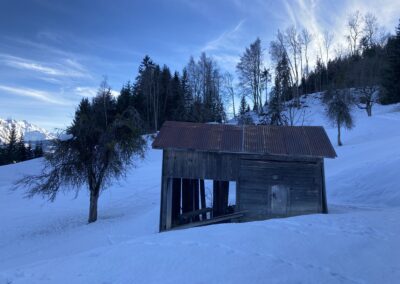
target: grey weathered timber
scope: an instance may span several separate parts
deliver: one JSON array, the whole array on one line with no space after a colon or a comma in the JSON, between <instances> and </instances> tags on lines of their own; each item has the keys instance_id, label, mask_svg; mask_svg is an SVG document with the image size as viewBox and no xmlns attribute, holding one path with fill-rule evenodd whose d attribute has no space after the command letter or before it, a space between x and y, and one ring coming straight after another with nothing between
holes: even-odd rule
<instances>
[{"instance_id":1,"label":"grey weathered timber","mask_svg":"<svg viewBox=\"0 0 400 284\"><path fill-rule=\"evenodd\" d=\"M327 213L327 207L324 174L324 164L322 158L276 156L252 154L238 154L189 150L187 151L182 150L166 149L163 156L163 167L160 224L160 232L179 225L176 220L184 220L178 214L189 214L205 207L204 184L204 179L214 180L218 186L217 191L220 184L225 184L229 181L236 181L236 204L235 211L247 211L238 221L262 220L272 218L317 213ZM226 190L221 189L221 195L214 191L214 212L218 212L215 216L223 213L220 208L226 201ZM174 205L169 207L167 203L171 201ZM182 188L177 189L178 185L173 184L182 184ZM198 215L192 222L199 221ZM182 200L175 200L177 195ZM205 213L201 219L205 220ZM183 208L178 207L181 203ZM178 195L177 190L181 190Z\"/></svg>"},{"instance_id":2,"label":"grey weathered timber","mask_svg":"<svg viewBox=\"0 0 400 284\"><path fill-rule=\"evenodd\" d=\"M257 130L252 135L248 135L246 143L250 143L253 148L257 149L258 153L248 153L241 151L205 150L204 146L211 143L205 142L201 149L191 148L163 148L160 213L160 231L184 227L200 226L206 224L213 224L222 220L232 221L232 218L222 219L215 219L227 214L243 212L235 216L234 220L240 222L292 216L305 214L328 213L323 156L308 154L314 152L319 153L324 150L318 149L317 140L311 137L302 141L301 145L297 145L295 140L288 140L284 136L275 141L285 141L288 152L284 155L262 153L263 146L258 144L257 133L263 133ZM206 206L204 180L213 180L213 214L208 215L209 210ZM229 181L236 182L236 204L228 209L228 203ZM292 129L289 133L293 139L301 129ZM335 156L334 150L329 150L330 156ZM324 149L329 148L325 141ZM169 143L167 138L163 143ZM217 138L213 143L219 143ZM310 141L315 144L306 144ZM226 131L222 128L218 131ZM312 135L312 131L306 135Z\"/></svg>"},{"instance_id":3,"label":"grey weathered timber","mask_svg":"<svg viewBox=\"0 0 400 284\"><path fill-rule=\"evenodd\" d=\"M175 229L184 229L202 226L214 224L223 222L228 221L232 221L241 217L244 216L244 212L235 212L235 213L224 215L211 219L203 221L200 221L182 225L174 228Z\"/></svg>"}]
</instances>

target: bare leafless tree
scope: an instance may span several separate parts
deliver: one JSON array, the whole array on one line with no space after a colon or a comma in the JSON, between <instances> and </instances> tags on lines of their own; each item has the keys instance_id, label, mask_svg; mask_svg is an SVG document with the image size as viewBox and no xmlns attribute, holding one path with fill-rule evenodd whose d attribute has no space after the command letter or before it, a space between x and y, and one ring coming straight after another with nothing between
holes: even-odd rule
<instances>
[{"instance_id":1,"label":"bare leafless tree","mask_svg":"<svg viewBox=\"0 0 400 284\"><path fill-rule=\"evenodd\" d=\"M358 54L358 50L360 37L362 33L362 17L361 13L357 10L357 11L353 13L348 16L347 25L348 33L346 36L346 38L349 44L350 52L353 56L354 55Z\"/></svg>"},{"instance_id":2,"label":"bare leafless tree","mask_svg":"<svg viewBox=\"0 0 400 284\"><path fill-rule=\"evenodd\" d=\"M294 102L290 101L285 104L285 111L288 123L291 126L296 126L294 125L300 126L304 125L305 120L305 116L306 112L304 108L298 108L295 104Z\"/></svg>"},{"instance_id":3,"label":"bare leafless tree","mask_svg":"<svg viewBox=\"0 0 400 284\"><path fill-rule=\"evenodd\" d=\"M232 74L228 72L226 72L223 77L223 84L224 94L226 105L226 107L231 106L232 106L233 112L233 116L236 117L235 102L235 97L236 95L234 85L234 78Z\"/></svg>"},{"instance_id":4,"label":"bare leafless tree","mask_svg":"<svg viewBox=\"0 0 400 284\"><path fill-rule=\"evenodd\" d=\"M334 37L333 34L328 31L325 31L323 37L323 42L325 53L325 63L327 68L328 68L329 54L330 50L333 40Z\"/></svg>"},{"instance_id":5,"label":"bare leafless tree","mask_svg":"<svg viewBox=\"0 0 400 284\"><path fill-rule=\"evenodd\" d=\"M337 43L334 50L335 56L338 58L342 58L346 53L345 48L341 43Z\"/></svg>"},{"instance_id":6,"label":"bare leafless tree","mask_svg":"<svg viewBox=\"0 0 400 284\"><path fill-rule=\"evenodd\" d=\"M313 38L312 34L306 29L303 29L301 33L301 43L303 46L305 62L305 69L304 71L306 78L309 74L309 48Z\"/></svg>"},{"instance_id":7,"label":"bare leafless tree","mask_svg":"<svg viewBox=\"0 0 400 284\"><path fill-rule=\"evenodd\" d=\"M378 35L379 27L376 16L372 13L368 13L364 15L363 20L364 24L363 29L363 34L365 39L365 43L366 43L368 47L371 47L378 43Z\"/></svg>"},{"instance_id":8,"label":"bare leafless tree","mask_svg":"<svg viewBox=\"0 0 400 284\"><path fill-rule=\"evenodd\" d=\"M261 41L258 37L245 51L240 58L240 60L236 67L237 72L239 76L239 85L241 88L243 93L250 98L253 102L255 111L260 112L262 107L262 91L264 87L262 79L263 63L264 54L263 50L261 46Z\"/></svg>"},{"instance_id":9,"label":"bare leafless tree","mask_svg":"<svg viewBox=\"0 0 400 284\"><path fill-rule=\"evenodd\" d=\"M354 77L353 79L358 92L357 98L355 102L358 108L366 110L368 116L372 116L372 106L376 103L378 99L379 83L380 74L382 73L382 63L378 55L365 57L361 62L355 66L355 68L352 73Z\"/></svg>"},{"instance_id":10,"label":"bare leafless tree","mask_svg":"<svg viewBox=\"0 0 400 284\"><path fill-rule=\"evenodd\" d=\"M300 105L299 92L299 87L298 89L299 81L299 67L300 49L301 45L299 41L299 36L297 30L295 26L291 26L285 30L285 36L286 44L291 54L291 58L290 63L293 77L294 87L294 96L296 103L297 107L298 106Z\"/></svg>"},{"instance_id":11,"label":"bare leafless tree","mask_svg":"<svg viewBox=\"0 0 400 284\"><path fill-rule=\"evenodd\" d=\"M329 58L329 54L330 50L333 40L333 34L328 31L325 31L323 37L323 42L325 53L325 57L326 75L326 82L330 81L329 80L328 76L329 76L328 66Z\"/></svg>"}]
</instances>

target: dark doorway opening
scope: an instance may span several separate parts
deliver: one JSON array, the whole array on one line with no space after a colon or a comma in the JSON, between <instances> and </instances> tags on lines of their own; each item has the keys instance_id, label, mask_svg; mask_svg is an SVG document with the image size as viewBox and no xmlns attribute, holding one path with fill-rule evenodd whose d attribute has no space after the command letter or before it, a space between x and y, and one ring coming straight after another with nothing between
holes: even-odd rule
<instances>
[{"instance_id":1,"label":"dark doorway opening","mask_svg":"<svg viewBox=\"0 0 400 284\"><path fill-rule=\"evenodd\" d=\"M220 220L220 222L227 222L231 221L222 217L235 213L236 199L236 182L232 181L221 181L197 179L173 178L169 180L169 185L172 189L171 204L171 223L172 227L177 227L185 225L189 227L191 223L197 226L207 223L213 223L212 220Z\"/></svg>"}]
</instances>

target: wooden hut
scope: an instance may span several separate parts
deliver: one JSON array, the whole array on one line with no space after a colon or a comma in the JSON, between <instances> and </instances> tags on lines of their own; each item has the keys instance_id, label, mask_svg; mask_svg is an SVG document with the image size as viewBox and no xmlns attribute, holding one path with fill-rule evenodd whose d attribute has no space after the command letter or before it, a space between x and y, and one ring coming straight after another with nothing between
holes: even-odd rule
<instances>
[{"instance_id":1,"label":"wooden hut","mask_svg":"<svg viewBox=\"0 0 400 284\"><path fill-rule=\"evenodd\" d=\"M164 123L152 146L163 151L161 191L160 231L228 221L238 222L316 213L328 213L324 175L324 158L335 158L336 153L323 127L313 126L286 126L207 124L169 121ZM233 181L236 185L236 203L230 206L228 202L229 186ZM206 203L205 180L211 180L206 184L212 184L212 202Z\"/></svg>"}]
</instances>

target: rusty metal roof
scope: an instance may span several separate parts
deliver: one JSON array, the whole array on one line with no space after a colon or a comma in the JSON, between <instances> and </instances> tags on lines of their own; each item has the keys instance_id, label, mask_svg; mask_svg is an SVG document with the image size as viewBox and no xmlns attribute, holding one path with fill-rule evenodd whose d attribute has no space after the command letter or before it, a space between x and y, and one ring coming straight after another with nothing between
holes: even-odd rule
<instances>
[{"instance_id":1,"label":"rusty metal roof","mask_svg":"<svg viewBox=\"0 0 400 284\"><path fill-rule=\"evenodd\" d=\"M336 157L336 153L323 127L319 126L281 126L259 125L246 125L242 126L225 124L210 124L183 122L167 121L163 125L152 145L154 149L187 149L203 151L239 153L264 154L292 156L319 157L333 158Z\"/></svg>"}]
</instances>

